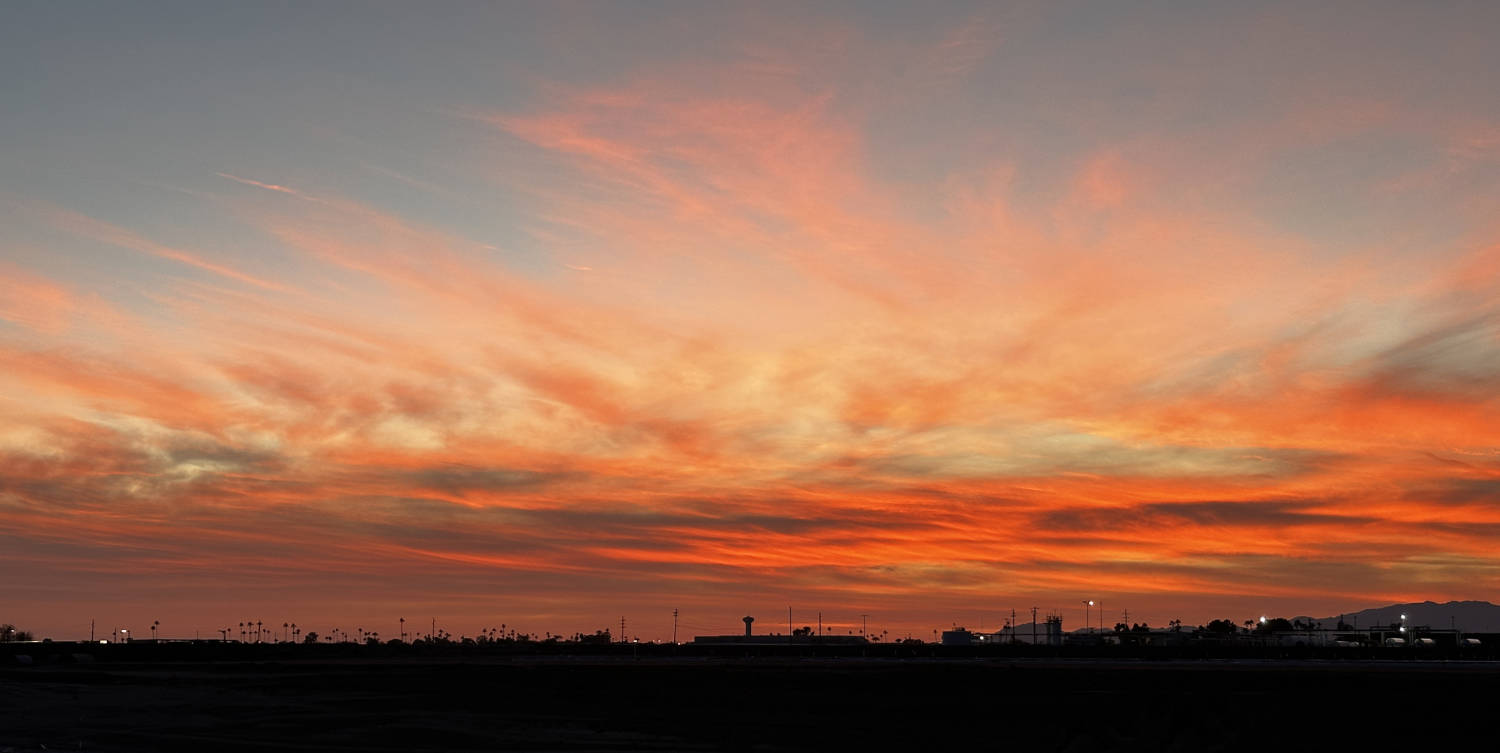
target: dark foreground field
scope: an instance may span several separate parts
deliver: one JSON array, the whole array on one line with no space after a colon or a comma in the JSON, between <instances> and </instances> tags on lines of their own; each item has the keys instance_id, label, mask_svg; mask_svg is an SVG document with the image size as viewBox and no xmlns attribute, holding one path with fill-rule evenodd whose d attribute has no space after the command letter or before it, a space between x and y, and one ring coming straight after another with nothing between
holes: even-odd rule
<instances>
[{"instance_id":1,"label":"dark foreground field","mask_svg":"<svg viewBox=\"0 0 1500 753\"><path fill-rule=\"evenodd\" d=\"M210 751L299 750L317 751L926 750L1176 751L1413 750L1478 736L1479 749L1494 749L1493 719L1500 668L1490 663L1391 662L1297 663L1262 661L1118 662L1079 660L969 660L532 658L528 659L388 659L55 665L0 670L0 751Z\"/></svg>"}]
</instances>

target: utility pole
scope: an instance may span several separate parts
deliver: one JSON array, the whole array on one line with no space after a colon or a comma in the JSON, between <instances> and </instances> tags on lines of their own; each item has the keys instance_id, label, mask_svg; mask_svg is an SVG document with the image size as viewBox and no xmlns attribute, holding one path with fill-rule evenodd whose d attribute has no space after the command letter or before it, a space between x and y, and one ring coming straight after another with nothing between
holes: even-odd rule
<instances>
[{"instance_id":1,"label":"utility pole","mask_svg":"<svg viewBox=\"0 0 1500 753\"><path fill-rule=\"evenodd\" d=\"M621 642L628 642L625 635L626 631L626 618L622 615L620 622L620 628Z\"/></svg>"},{"instance_id":2,"label":"utility pole","mask_svg":"<svg viewBox=\"0 0 1500 753\"><path fill-rule=\"evenodd\" d=\"M867 637L867 620L868 614L861 614L862 622L862 629L861 633L862 637Z\"/></svg>"},{"instance_id":3,"label":"utility pole","mask_svg":"<svg viewBox=\"0 0 1500 753\"><path fill-rule=\"evenodd\" d=\"M95 620L91 618L90 629L90 643L95 643Z\"/></svg>"},{"instance_id":4,"label":"utility pole","mask_svg":"<svg viewBox=\"0 0 1500 753\"><path fill-rule=\"evenodd\" d=\"M1033 639L1032 644L1034 647L1037 643L1037 614L1038 608L1034 605L1031 609L1032 617L1032 635Z\"/></svg>"},{"instance_id":5,"label":"utility pole","mask_svg":"<svg viewBox=\"0 0 1500 753\"><path fill-rule=\"evenodd\" d=\"M1011 631L1011 643L1017 643L1017 632L1016 611L1012 607L1009 626Z\"/></svg>"},{"instance_id":6,"label":"utility pole","mask_svg":"<svg viewBox=\"0 0 1500 753\"><path fill-rule=\"evenodd\" d=\"M678 640L678 622L679 610L674 607L673 614L673 644L677 646Z\"/></svg>"},{"instance_id":7,"label":"utility pole","mask_svg":"<svg viewBox=\"0 0 1500 753\"><path fill-rule=\"evenodd\" d=\"M788 623L789 631L788 636L790 640L795 631L794 632L793 623L792 608L789 604L788 609Z\"/></svg>"},{"instance_id":8,"label":"utility pole","mask_svg":"<svg viewBox=\"0 0 1500 753\"><path fill-rule=\"evenodd\" d=\"M818 630L817 634L820 638L823 633L823 628L821 612L819 610L818 615Z\"/></svg>"}]
</instances>

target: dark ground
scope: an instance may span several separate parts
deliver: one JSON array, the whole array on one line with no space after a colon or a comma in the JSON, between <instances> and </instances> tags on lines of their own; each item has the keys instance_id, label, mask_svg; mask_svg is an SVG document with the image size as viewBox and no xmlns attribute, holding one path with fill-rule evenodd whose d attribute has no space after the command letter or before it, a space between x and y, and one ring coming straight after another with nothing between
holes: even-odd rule
<instances>
[{"instance_id":1,"label":"dark ground","mask_svg":"<svg viewBox=\"0 0 1500 753\"><path fill-rule=\"evenodd\" d=\"M1489 741L1500 666L1489 662L1208 660L1178 661L1059 659L877 659L545 657L477 658L410 657L241 661L61 664L0 669L0 751L300 751L938 750L1158 751L1424 750L1477 735Z\"/></svg>"}]
</instances>

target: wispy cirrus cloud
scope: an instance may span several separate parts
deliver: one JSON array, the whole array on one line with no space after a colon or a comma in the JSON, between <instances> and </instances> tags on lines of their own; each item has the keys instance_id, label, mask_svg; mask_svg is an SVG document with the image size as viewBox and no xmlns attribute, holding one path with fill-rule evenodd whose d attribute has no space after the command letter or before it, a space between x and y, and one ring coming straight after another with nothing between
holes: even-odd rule
<instances>
[{"instance_id":1,"label":"wispy cirrus cloud","mask_svg":"<svg viewBox=\"0 0 1500 753\"><path fill-rule=\"evenodd\" d=\"M129 250L196 274L132 279L132 295L82 285L36 259L0 266L0 563L46 574L28 597L66 601L163 583L205 609L241 610L222 591L326 621L376 618L394 601L480 626L499 609L535 629L580 628L603 613L678 605L733 621L751 605L817 604L850 614L879 608L905 629L1009 602L1064 607L1085 591L1158 623L1278 600L1292 611L1410 597L1464 596L1499 577L1493 493L1500 469L1495 228L1473 221L1433 250L1327 242L1274 214L1256 188L1277 162L1373 135L1447 143L1453 128L1412 115L1400 100L1295 98L1221 122L1119 133L1096 121L1105 104L1069 97L1065 85L1037 107L986 120L950 99L978 95L1025 37L1006 20L974 18L907 41L888 81L851 76L878 46L843 28L834 46L747 39L730 60L657 60L589 82L534 81L526 98L454 104L464 141L463 189L375 167L380 155L348 163L421 190L421 203L298 165L201 172L210 188L191 194L219 253L41 201L29 206L53 233ZM888 130L915 108L946 104L942 136L970 158L946 164L933 143L893 155ZM1171 113L1197 101L1200 78L1187 69L1153 101ZM998 138L1043 116L1055 119L1048 139ZM1460 156L1481 164L1483 139Z\"/></svg>"},{"instance_id":2,"label":"wispy cirrus cloud","mask_svg":"<svg viewBox=\"0 0 1500 753\"><path fill-rule=\"evenodd\" d=\"M60 230L99 242L153 256L195 268L237 282L276 292L290 292L290 287L249 274L206 258L200 254L176 248L150 240L131 230L58 206L41 203L30 203L27 212L48 222Z\"/></svg>"}]
</instances>

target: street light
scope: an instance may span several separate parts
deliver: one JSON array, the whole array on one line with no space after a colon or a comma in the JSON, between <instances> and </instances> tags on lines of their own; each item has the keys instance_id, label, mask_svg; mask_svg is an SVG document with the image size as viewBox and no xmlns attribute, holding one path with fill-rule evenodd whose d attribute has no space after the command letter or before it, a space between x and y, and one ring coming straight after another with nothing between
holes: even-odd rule
<instances>
[{"instance_id":1,"label":"street light","mask_svg":"<svg viewBox=\"0 0 1500 753\"><path fill-rule=\"evenodd\" d=\"M1092 600L1085 600L1083 603L1085 607L1085 618L1084 622L1085 634L1090 629L1089 624L1089 618L1088 616L1090 607L1094 606L1095 602Z\"/></svg>"}]
</instances>

